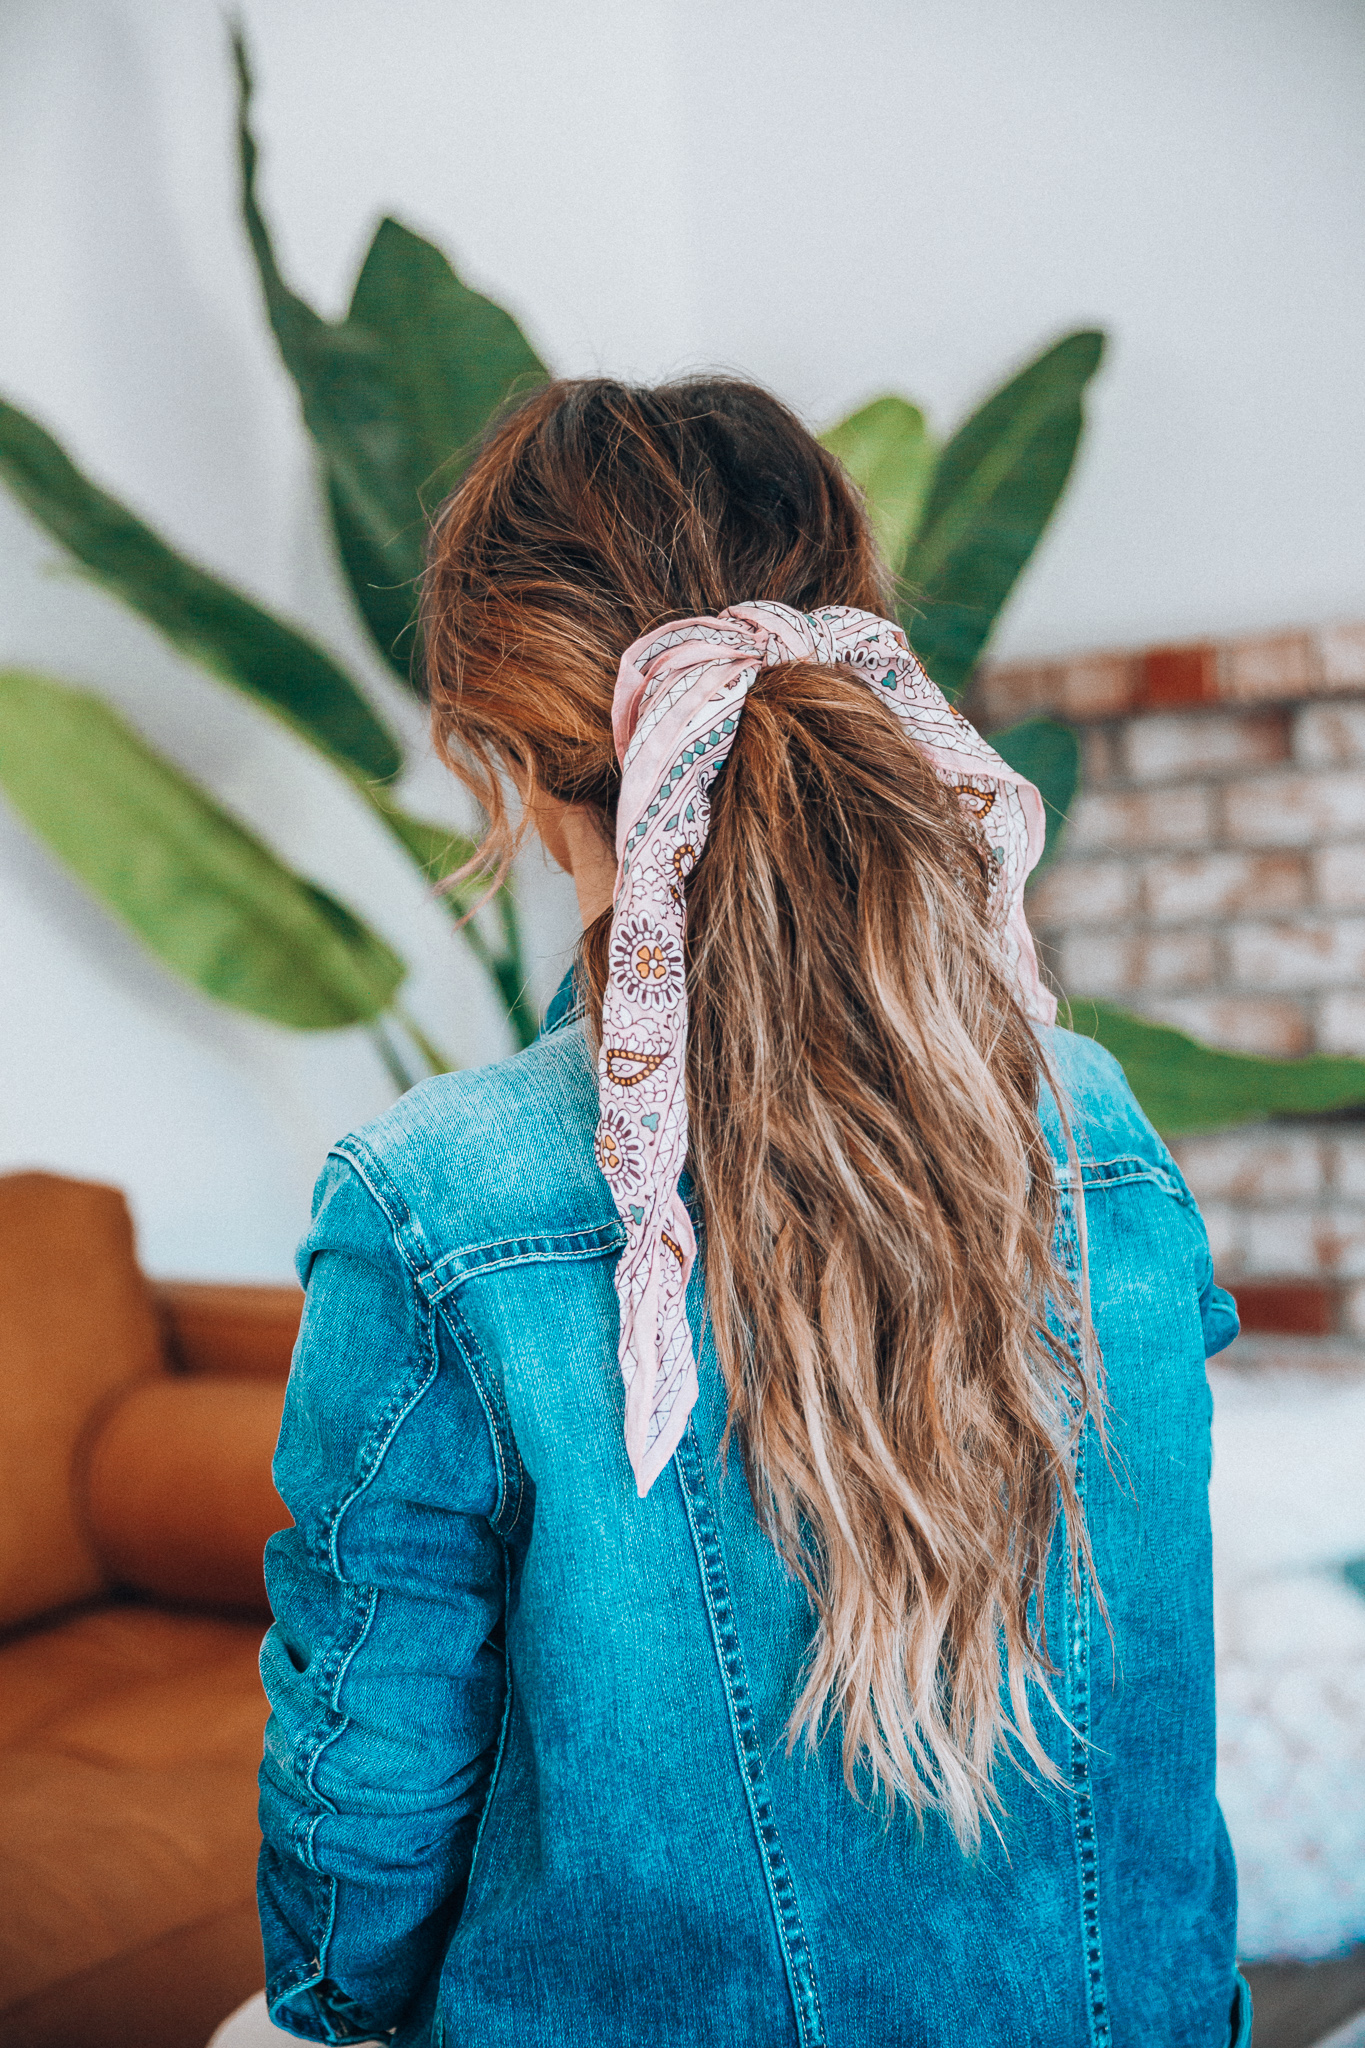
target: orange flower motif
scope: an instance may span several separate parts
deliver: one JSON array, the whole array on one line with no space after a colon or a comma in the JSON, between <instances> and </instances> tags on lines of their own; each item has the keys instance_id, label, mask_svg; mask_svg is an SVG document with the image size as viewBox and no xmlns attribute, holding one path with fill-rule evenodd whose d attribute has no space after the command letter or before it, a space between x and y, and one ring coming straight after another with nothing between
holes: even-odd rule
<instances>
[{"instance_id":1,"label":"orange flower motif","mask_svg":"<svg viewBox=\"0 0 1365 2048\"><path fill-rule=\"evenodd\" d=\"M685 984L682 948L679 938L658 919L639 915L625 918L613 935L612 976L627 993L627 1001L639 1010L661 1012L673 1009L683 998Z\"/></svg>"}]
</instances>

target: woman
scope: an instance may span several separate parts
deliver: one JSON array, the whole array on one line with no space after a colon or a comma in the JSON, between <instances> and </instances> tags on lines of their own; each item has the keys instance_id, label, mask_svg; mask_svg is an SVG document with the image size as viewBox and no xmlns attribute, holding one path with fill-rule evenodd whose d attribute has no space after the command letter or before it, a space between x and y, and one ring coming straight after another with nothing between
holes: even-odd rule
<instances>
[{"instance_id":1,"label":"woman","mask_svg":"<svg viewBox=\"0 0 1365 2048\"><path fill-rule=\"evenodd\" d=\"M1040 800L938 696L898 633L862 506L836 462L766 393L722 379L645 391L597 380L549 386L496 430L438 521L424 599L436 739L489 815L488 858L504 863L529 825L575 880L585 938L535 1047L506 1063L425 1083L328 1159L300 1264L309 1291L276 1466L296 1526L271 1542L261 1900L273 2016L308 2039L529 2048L747 2044L1219 2048L1250 2038L1249 2002L1234 1970L1235 1877L1214 1791L1206 1357L1236 1334L1192 1199L1106 1053L1051 1025L1019 899L1043 838Z\"/></svg>"}]
</instances>

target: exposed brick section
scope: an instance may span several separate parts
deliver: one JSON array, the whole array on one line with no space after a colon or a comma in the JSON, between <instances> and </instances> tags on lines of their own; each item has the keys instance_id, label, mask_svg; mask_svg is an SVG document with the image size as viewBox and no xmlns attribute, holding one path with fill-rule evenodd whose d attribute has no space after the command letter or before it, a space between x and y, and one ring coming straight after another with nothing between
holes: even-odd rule
<instances>
[{"instance_id":1,"label":"exposed brick section","mask_svg":"<svg viewBox=\"0 0 1365 2048\"><path fill-rule=\"evenodd\" d=\"M1329 627L1318 635L1322 662L1322 682L1326 690L1365 691L1365 623Z\"/></svg>"},{"instance_id":2,"label":"exposed brick section","mask_svg":"<svg viewBox=\"0 0 1365 2048\"><path fill-rule=\"evenodd\" d=\"M1365 762L1365 702L1347 700L1343 702L1309 704L1295 715L1293 731L1293 754L1297 762L1306 767L1317 768Z\"/></svg>"},{"instance_id":3,"label":"exposed brick section","mask_svg":"<svg viewBox=\"0 0 1365 2048\"><path fill-rule=\"evenodd\" d=\"M1258 846L1302 846L1365 833L1365 768L1351 770L1297 771L1230 782L1222 791L1223 815L1221 838L1235 844Z\"/></svg>"},{"instance_id":4,"label":"exposed brick section","mask_svg":"<svg viewBox=\"0 0 1365 2048\"><path fill-rule=\"evenodd\" d=\"M1151 991L1174 989L1213 979L1216 971L1216 939L1205 931L1114 933L1098 930L1067 933L1058 949L1058 971L1064 987L1097 996L1130 996Z\"/></svg>"},{"instance_id":5,"label":"exposed brick section","mask_svg":"<svg viewBox=\"0 0 1365 2048\"><path fill-rule=\"evenodd\" d=\"M1322 663L1315 637L1303 632L1233 641L1224 648L1218 694L1239 703L1281 702L1306 696L1320 687Z\"/></svg>"},{"instance_id":6,"label":"exposed brick section","mask_svg":"<svg viewBox=\"0 0 1365 2048\"><path fill-rule=\"evenodd\" d=\"M1197 1199L1229 1199L1245 1203L1281 1203L1291 1200L1316 1200L1328 1185L1324 1142L1315 1131L1243 1129L1231 1132L1180 1140L1174 1149L1184 1176Z\"/></svg>"},{"instance_id":7,"label":"exposed brick section","mask_svg":"<svg viewBox=\"0 0 1365 2048\"><path fill-rule=\"evenodd\" d=\"M1319 846L1310 854L1312 899L1323 909L1365 908L1365 840Z\"/></svg>"},{"instance_id":8,"label":"exposed brick section","mask_svg":"<svg viewBox=\"0 0 1365 2048\"><path fill-rule=\"evenodd\" d=\"M1341 1314L1341 1326L1345 1334L1365 1340L1365 1284L1346 1289Z\"/></svg>"},{"instance_id":9,"label":"exposed brick section","mask_svg":"<svg viewBox=\"0 0 1365 2048\"><path fill-rule=\"evenodd\" d=\"M1002 725L1036 714L1058 715L1080 723L1110 720L1143 710L1188 709L1220 702L1240 707L1289 703L1338 692L1365 693L1365 623L1352 622L1310 631L1298 630L1153 648L1141 652L1105 651L1080 654L1060 660L995 664L985 669L974 690L973 713L987 725Z\"/></svg>"},{"instance_id":10,"label":"exposed brick section","mask_svg":"<svg viewBox=\"0 0 1365 2048\"><path fill-rule=\"evenodd\" d=\"M1315 1048L1315 1013L1310 1001L1262 997L1200 996L1157 997L1130 999L1128 1004L1159 1022L1164 1022L1207 1042L1233 1050L1273 1057L1300 1057Z\"/></svg>"},{"instance_id":11,"label":"exposed brick section","mask_svg":"<svg viewBox=\"0 0 1365 2048\"><path fill-rule=\"evenodd\" d=\"M1281 711L1251 716L1222 712L1202 715L1137 717L1125 722L1117 739L1117 752L1128 780L1138 784L1169 784L1242 771L1252 771L1287 761L1290 755L1289 717Z\"/></svg>"},{"instance_id":12,"label":"exposed brick section","mask_svg":"<svg viewBox=\"0 0 1365 2048\"><path fill-rule=\"evenodd\" d=\"M1243 1333L1324 1337L1335 1334L1342 1318L1341 1290L1330 1283L1314 1281L1244 1281L1235 1288L1237 1307Z\"/></svg>"},{"instance_id":13,"label":"exposed brick section","mask_svg":"<svg viewBox=\"0 0 1365 2048\"><path fill-rule=\"evenodd\" d=\"M1276 924L1262 923L1232 924L1225 933L1231 985L1270 990L1314 990L1358 986L1365 982L1365 918L1322 919L1314 917Z\"/></svg>"},{"instance_id":14,"label":"exposed brick section","mask_svg":"<svg viewBox=\"0 0 1365 2048\"><path fill-rule=\"evenodd\" d=\"M1365 1057L1365 991L1343 991L1326 997L1317 1006L1315 1039L1318 1048L1326 1052Z\"/></svg>"},{"instance_id":15,"label":"exposed brick section","mask_svg":"<svg viewBox=\"0 0 1365 2048\"><path fill-rule=\"evenodd\" d=\"M1048 709L1081 725L1084 778L1062 853L1028 898L1043 961L1070 996L1112 999L1218 1046L1285 1058L1317 1051L1365 1056L1365 624L997 670L974 707L990 728L993 694L1008 694L1014 720ZM1174 1148L1204 1212L1219 1277L1239 1296L1245 1329L1266 1339L1331 1346L1365 1345L1365 1116L1358 1122L1286 1122L1182 1141Z\"/></svg>"},{"instance_id":16,"label":"exposed brick section","mask_svg":"<svg viewBox=\"0 0 1365 2048\"><path fill-rule=\"evenodd\" d=\"M1044 873L1030 896L1030 916L1034 925L1083 926L1126 920L1139 912L1141 905L1141 877L1136 863L1113 860L1070 859L1056 863Z\"/></svg>"},{"instance_id":17,"label":"exposed brick section","mask_svg":"<svg viewBox=\"0 0 1365 2048\"><path fill-rule=\"evenodd\" d=\"M1311 903L1313 882L1307 857L1302 854L1261 854L1227 851L1150 859L1143 863L1138 878L1141 903L1147 917L1157 923L1178 923L1223 917L1254 910L1277 912L1297 910Z\"/></svg>"},{"instance_id":18,"label":"exposed brick section","mask_svg":"<svg viewBox=\"0 0 1365 2048\"><path fill-rule=\"evenodd\" d=\"M1210 792L1202 786L1192 785L1162 791L1102 792L1083 791L1074 805L1068 829L1068 848L1074 852L1104 851L1136 852L1154 848L1198 847L1208 842L1213 832L1214 806Z\"/></svg>"},{"instance_id":19,"label":"exposed brick section","mask_svg":"<svg viewBox=\"0 0 1365 2048\"><path fill-rule=\"evenodd\" d=\"M1152 648L1143 655L1136 702L1142 709L1168 705L1183 707L1217 700L1219 694L1219 651L1211 642L1181 646Z\"/></svg>"}]
</instances>

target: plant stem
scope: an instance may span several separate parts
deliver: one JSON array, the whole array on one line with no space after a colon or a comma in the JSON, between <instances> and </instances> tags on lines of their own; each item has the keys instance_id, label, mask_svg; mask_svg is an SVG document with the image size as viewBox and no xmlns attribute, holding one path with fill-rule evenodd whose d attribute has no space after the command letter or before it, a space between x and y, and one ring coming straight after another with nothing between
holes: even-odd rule
<instances>
[{"instance_id":1,"label":"plant stem","mask_svg":"<svg viewBox=\"0 0 1365 2048\"><path fill-rule=\"evenodd\" d=\"M539 1032L539 1021L527 993L527 976L516 904L509 884L504 884L496 899L503 936L503 950L491 963L491 970L500 990L518 1047L523 1049L533 1042Z\"/></svg>"},{"instance_id":2,"label":"plant stem","mask_svg":"<svg viewBox=\"0 0 1365 2048\"><path fill-rule=\"evenodd\" d=\"M414 1077L406 1069L397 1049L393 1044L380 1019L376 1018L367 1027L368 1033L384 1066L400 1095L407 1092L414 1084Z\"/></svg>"},{"instance_id":3,"label":"plant stem","mask_svg":"<svg viewBox=\"0 0 1365 2048\"><path fill-rule=\"evenodd\" d=\"M432 1075L456 1070L457 1063L430 1039L402 1005L396 1001L390 1005L390 1013L402 1026L427 1063Z\"/></svg>"}]
</instances>

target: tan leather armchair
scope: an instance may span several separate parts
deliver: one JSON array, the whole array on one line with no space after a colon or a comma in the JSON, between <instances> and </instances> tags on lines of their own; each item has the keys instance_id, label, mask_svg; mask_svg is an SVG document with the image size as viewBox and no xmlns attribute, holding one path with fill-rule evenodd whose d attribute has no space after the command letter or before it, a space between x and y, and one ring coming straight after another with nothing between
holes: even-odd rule
<instances>
[{"instance_id":1,"label":"tan leather armchair","mask_svg":"<svg viewBox=\"0 0 1365 2048\"><path fill-rule=\"evenodd\" d=\"M0 2040L8 2048L202 2048L217 2023L263 1982L254 1897L256 1778L265 1713L256 1656L267 1618L260 1555L268 1534L288 1519L270 1481L270 1462L302 1299L297 1289L150 1284L137 1267L128 1208L117 1190L33 1172L0 1177Z\"/></svg>"}]
</instances>

